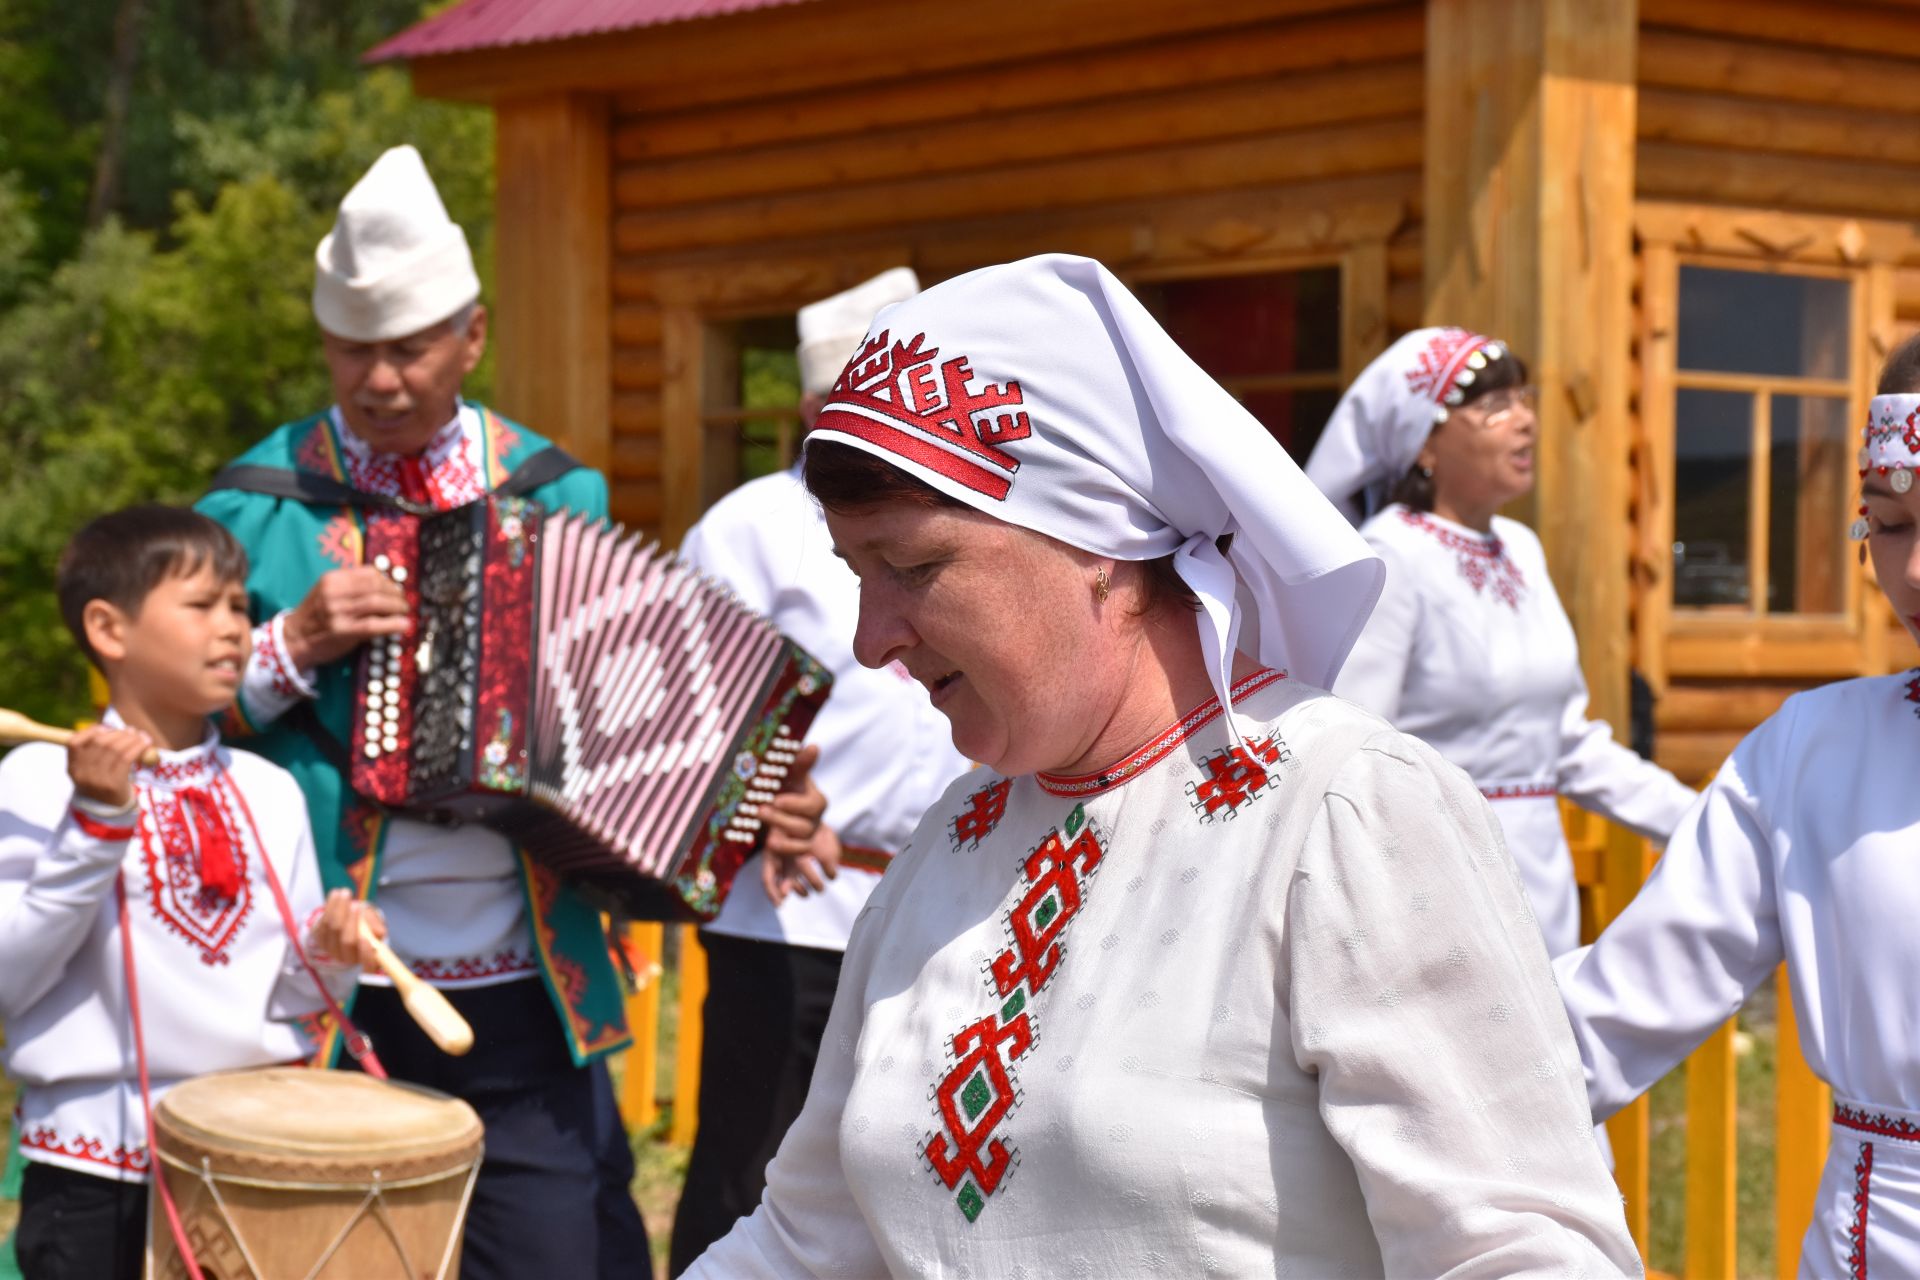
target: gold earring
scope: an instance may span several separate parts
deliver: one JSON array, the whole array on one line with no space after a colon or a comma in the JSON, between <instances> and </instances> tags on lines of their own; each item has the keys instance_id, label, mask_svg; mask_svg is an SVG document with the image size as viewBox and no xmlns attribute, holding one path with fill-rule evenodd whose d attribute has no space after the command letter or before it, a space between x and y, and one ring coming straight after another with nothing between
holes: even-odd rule
<instances>
[{"instance_id":1,"label":"gold earring","mask_svg":"<svg viewBox=\"0 0 1920 1280\"><path fill-rule=\"evenodd\" d=\"M1104 568L1097 570L1094 591L1097 601L1106 602L1110 593L1110 581Z\"/></svg>"}]
</instances>

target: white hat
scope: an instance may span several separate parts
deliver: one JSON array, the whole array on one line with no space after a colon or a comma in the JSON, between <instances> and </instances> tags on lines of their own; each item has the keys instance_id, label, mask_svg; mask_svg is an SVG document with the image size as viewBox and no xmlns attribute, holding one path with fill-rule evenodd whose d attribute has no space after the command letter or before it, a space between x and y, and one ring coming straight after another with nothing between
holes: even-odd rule
<instances>
[{"instance_id":1,"label":"white hat","mask_svg":"<svg viewBox=\"0 0 1920 1280\"><path fill-rule=\"evenodd\" d=\"M803 394L824 395L832 386L866 334L869 323L880 308L910 298L920 291L919 281L911 267L895 267L847 290L799 309L797 316L799 364Z\"/></svg>"},{"instance_id":2,"label":"white hat","mask_svg":"<svg viewBox=\"0 0 1920 1280\"><path fill-rule=\"evenodd\" d=\"M450 218L417 150L409 144L387 150L343 198L334 226L317 247L313 310L321 329L340 337L368 343L406 336L443 322L477 299L481 288L464 232Z\"/></svg>"},{"instance_id":3,"label":"white hat","mask_svg":"<svg viewBox=\"0 0 1920 1280\"><path fill-rule=\"evenodd\" d=\"M868 451L980 512L1100 555L1133 562L1167 557L1201 603L1198 625L1215 691L1229 708L1232 658L1239 647L1313 685L1330 686L1379 596L1386 572L1380 559L1307 479L1265 428L1190 359L1113 275L1090 258L1049 255L964 274L885 310L833 389L808 439L809 449L824 439Z\"/></svg>"},{"instance_id":4,"label":"white hat","mask_svg":"<svg viewBox=\"0 0 1920 1280\"><path fill-rule=\"evenodd\" d=\"M1449 407L1461 404L1480 369L1506 355L1502 343L1459 327L1434 327L1415 330L1403 336L1366 367L1342 397L1306 464L1306 475L1356 524L1386 504L1387 494L1412 467L1434 427L1447 419Z\"/></svg>"}]
</instances>

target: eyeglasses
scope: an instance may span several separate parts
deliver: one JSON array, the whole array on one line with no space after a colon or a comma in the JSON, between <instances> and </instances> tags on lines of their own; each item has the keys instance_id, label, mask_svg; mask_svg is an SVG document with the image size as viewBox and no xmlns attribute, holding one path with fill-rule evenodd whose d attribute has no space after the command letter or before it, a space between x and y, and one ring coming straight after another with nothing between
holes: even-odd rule
<instances>
[{"instance_id":1,"label":"eyeglasses","mask_svg":"<svg viewBox=\"0 0 1920 1280\"><path fill-rule=\"evenodd\" d=\"M1538 388L1531 385L1494 390L1462 407L1476 413L1483 425L1493 425L1503 422L1522 409L1532 413L1538 410Z\"/></svg>"}]
</instances>

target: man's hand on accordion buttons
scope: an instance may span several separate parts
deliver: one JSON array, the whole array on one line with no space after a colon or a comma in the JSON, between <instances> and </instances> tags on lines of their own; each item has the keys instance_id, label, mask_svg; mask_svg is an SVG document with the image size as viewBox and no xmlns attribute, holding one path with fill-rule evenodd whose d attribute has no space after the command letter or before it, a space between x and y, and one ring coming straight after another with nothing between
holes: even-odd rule
<instances>
[{"instance_id":1,"label":"man's hand on accordion buttons","mask_svg":"<svg viewBox=\"0 0 1920 1280\"><path fill-rule=\"evenodd\" d=\"M289 659L301 670L310 670L344 657L370 638L406 634L411 626L404 589L377 568L363 565L324 573L305 598L289 615L284 628Z\"/></svg>"},{"instance_id":2,"label":"man's hand on accordion buttons","mask_svg":"<svg viewBox=\"0 0 1920 1280\"><path fill-rule=\"evenodd\" d=\"M776 907L791 892L803 897L825 888L826 881L837 877L841 846L837 834L820 821L828 802L810 773L820 754L817 744L802 748L780 793L761 810L768 832L762 863L763 886Z\"/></svg>"}]
</instances>

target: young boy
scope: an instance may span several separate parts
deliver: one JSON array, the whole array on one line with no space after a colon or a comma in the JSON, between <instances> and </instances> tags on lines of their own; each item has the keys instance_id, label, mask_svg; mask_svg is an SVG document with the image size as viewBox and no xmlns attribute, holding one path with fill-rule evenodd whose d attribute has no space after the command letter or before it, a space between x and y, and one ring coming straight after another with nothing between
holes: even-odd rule
<instances>
[{"instance_id":1,"label":"young boy","mask_svg":"<svg viewBox=\"0 0 1920 1280\"><path fill-rule=\"evenodd\" d=\"M1920 672L1843 681L1797 695L1744 740L1685 818L1640 894L1594 944L1555 962L1583 1059L1594 1120L1603 1120L1650 1087L1728 1018L1785 961L1807 1064L1832 1088L1835 1107L1827 1162L1801 1255L1801 1276L1920 1276L1920 787L1914 786L1920 723ZM1861 512L1853 536L1866 539L1880 587L1911 634L1920 634L1920 349L1920 339L1911 339L1890 355L1863 434Z\"/></svg>"},{"instance_id":2,"label":"young boy","mask_svg":"<svg viewBox=\"0 0 1920 1280\"><path fill-rule=\"evenodd\" d=\"M82 528L64 551L56 582L64 619L111 689L111 705L101 725L82 731L67 748L28 744L0 759L0 1019L6 1027L5 1071L21 1085L16 1132L27 1161L15 1247L26 1280L134 1280L141 1274L150 1168L140 1082L141 1041L153 1097L192 1074L302 1060L313 1051L301 1019L322 1010L324 998L291 946L266 865L277 874L310 959L329 987L343 993L372 954L358 934L363 912L374 934L385 933L376 915L341 891L324 902L302 795L289 774L255 756L223 747L207 719L233 702L250 645L245 553L221 525L187 510L144 505L105 516ZM122 929L129 931L139 1007L137 1026L128 997ZM139 762L154 747L158 764Z\"/></svg>"}]
</instances>

